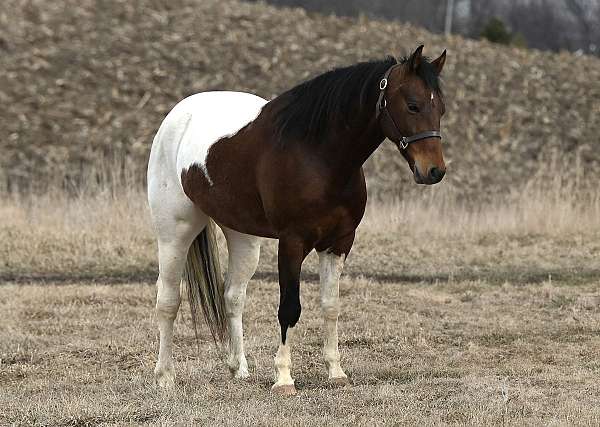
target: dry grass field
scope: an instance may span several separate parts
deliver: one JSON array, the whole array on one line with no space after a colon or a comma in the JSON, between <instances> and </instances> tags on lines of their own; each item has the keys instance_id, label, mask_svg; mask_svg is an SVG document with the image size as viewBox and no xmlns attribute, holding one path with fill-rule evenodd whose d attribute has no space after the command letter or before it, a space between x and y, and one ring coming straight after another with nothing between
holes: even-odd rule
<instances>
[{"instance_id":1,"label":"dry grass field","mask_svg":"<svg viewBox=\"0 0 600 427\"><path fill-rule=\"evenodd\" d=\"M277 284L270 280L257 280L251 284L245 322L251 377L245 382L234 382L207 334L198 352L186 307L176 325L177 391L168 395L155 387L152 374L157 343L156 327L151 309L155 290L145 282L107 285L6 284L0 288L0 305L3 315L0 381L0 424L72 425L141 424L253 425L395 425L399 424L548 425L600 424L600 323L598 283L507 283L499 286L484 280L426 283L411 283L401 280L383 283L371 278L346 279L342 281L341 356L354 385L343 389L329 389L320 348L320 322L317 284L311 281L303 285L304 314L299 326L299 338L292 354L299 395L292 398L277 398L270 393L278 331L276 324Z\"/></svg>"},{"instance_id":2,"label":"dry grass field","mask_svg":"<svg viewBox=\"0 0 600 427\"><path fill-rule=\"evenodd\" d=\"M292 359L299 395L286 399L273 397L270 392L278 333L276 314L278 295L275 266L276 242L266 241L258 273L250 285L245 324L251 378L243 383L233 381L205 329L202 345L197 349L185 302L176 325L175 355L178 366L177 391L167 395L155 387L152 374L158 339L153 309L156 271L155 250L143 193L136 190L83 192L75 199L58 192L41 197L6 196L0 208L0 314L0 424L53 425L194 424L205 425L394 425L398 424L547 425L596 425L600 424L600 208L598 193L579 194L560 180L553 185L525 190L511 201L501 200L486 207L465 205L447 196L444 186L424 190L421 199L371 204L342 277L341 354L354 386L342 389L328 388L322 355L315 255L305 262L302 291L303 311Z\"/></svg>"}]
</instances>

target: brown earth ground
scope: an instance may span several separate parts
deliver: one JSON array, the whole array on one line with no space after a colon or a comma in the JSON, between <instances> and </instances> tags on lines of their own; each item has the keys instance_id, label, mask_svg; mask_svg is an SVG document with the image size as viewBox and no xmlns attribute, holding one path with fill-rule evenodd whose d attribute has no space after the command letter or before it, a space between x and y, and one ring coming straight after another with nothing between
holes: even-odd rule
<instances>
[{"instance_id":1,"label":"brown earth ground","mask_svg":"<svg viewBox=\"0 0 600 427\"><path fill-rule=\"evenodd\" d=\"M58 194L39 199L7 198L0 208L0 309L0 424L71 425L141 424L288 425L503 424L594 425L600 424L600 229L597 196L588 195L588 202L525 193L516 205L498 205L478 209L444 203L443 192L416 201L370 205L342 279L340 333L341 359L354 384L351 388L328 388L322 356L315 255L306 261L302 290L303 312L292 357L299 395L284 400L270 394L278 332L276 317L275 242L265 243L257 278L250 283L244 326L252 377L244 382L233 381L205 329L198 351L185 303L176 324L177 391L168 395L155 388L152 373L157 351L157 330L154 314L155 248L142 193L135 191L123 194L70 199Z\"/></svg>"}]
</instances>

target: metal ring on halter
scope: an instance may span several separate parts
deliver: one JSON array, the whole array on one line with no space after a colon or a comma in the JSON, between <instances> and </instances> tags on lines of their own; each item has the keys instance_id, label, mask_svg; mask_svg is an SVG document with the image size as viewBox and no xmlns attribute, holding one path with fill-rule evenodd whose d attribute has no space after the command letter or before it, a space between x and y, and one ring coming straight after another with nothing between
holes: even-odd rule
<instances>
[{"instance_id":1,"label":"metal ring on halter","mask_svg":"<svg viewBox=\"0 0 600 427\"><path fill-rule=\"evenodd\" d=\"M406 137L402 137L402 138L398 143L403 150L406 150L409 144Z\"/></svg>"},{"instance_id":2,"label":"metal ring on halter","mask_svg":"<svg viewBox=\"0 0 600 427\"><path fill-rule=\"evenodd\" d=\"M379 90L384 90L387 86L387 82L388 84L387 78L383 78L380 82L379 88L381 89Z\"/></svg>"}]
</instances>

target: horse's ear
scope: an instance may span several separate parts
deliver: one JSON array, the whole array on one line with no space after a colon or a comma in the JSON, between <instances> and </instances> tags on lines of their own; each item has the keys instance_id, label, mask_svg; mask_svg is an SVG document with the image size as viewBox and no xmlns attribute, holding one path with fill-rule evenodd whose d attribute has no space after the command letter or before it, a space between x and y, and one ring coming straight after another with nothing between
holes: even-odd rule
<instances>
[{"instance_id":1,"label":"horse's ear","mask_svg":"<svg viewBox=\"0 0 600 427\"><path fill-rule=\"evenodd\" d=\"M434 67L436 71L437 74L440 75L444 66L446 59L446 50L444 50L442 54L436 59L431 63Z\"/></svg>"},{"instance_id":2,"label":"horse's ear","mask_svg":"<svg viewBox=\"0 0 600 427\"><path fill-rule=\"evenodd\" d=\"M422 59L422 53L424 46L425 45L420 45L414 52L410 57L408 62L410 70L414 72L417 70L421 63Z\"/></svg>"}]
</instances>

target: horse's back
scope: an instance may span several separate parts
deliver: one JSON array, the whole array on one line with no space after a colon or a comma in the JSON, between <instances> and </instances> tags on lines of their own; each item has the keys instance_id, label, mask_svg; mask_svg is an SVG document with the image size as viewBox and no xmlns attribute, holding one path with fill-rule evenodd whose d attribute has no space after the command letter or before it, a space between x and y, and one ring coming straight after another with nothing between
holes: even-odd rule
<instances>
[{"instance_id":1,"label":"horse's back","mask_svg":"<svg viewBox=\"0 0 600 427\"><path fill-rule=\"evenodd\" d=\"M234 134L257 117L267 100L250 93L227 91L214 91L194 94L182 100L171 110L163 121L154 139L150 156L148 168L148 181L149 191L160 186L167 187L171 184L177 183L181 190L180 174L182 170L189 168L193 164L198 164L209 178L206 168L206 157L211 146L220 139Z\"/></svg>"}]
</instances>

